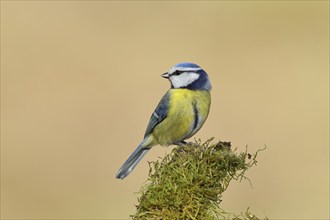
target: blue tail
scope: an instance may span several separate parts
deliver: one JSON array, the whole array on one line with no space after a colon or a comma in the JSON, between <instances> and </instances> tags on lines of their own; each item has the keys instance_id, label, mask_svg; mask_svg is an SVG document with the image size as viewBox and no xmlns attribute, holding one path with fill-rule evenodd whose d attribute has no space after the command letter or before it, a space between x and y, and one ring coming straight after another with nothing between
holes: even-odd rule
<instances>
[{"instance_id":1,"label":"blue tail","mask_svg":"<svg viewBox=\"0 0 330 220\"><path fill-rule=\"evenodd\" d=\"M143 157L150 149L151 148L143 148L143 141L135 150L120 168L116 175L116 178L121 179L123 179L130 174L135 167Z\"/></svg>"}]
</instances>

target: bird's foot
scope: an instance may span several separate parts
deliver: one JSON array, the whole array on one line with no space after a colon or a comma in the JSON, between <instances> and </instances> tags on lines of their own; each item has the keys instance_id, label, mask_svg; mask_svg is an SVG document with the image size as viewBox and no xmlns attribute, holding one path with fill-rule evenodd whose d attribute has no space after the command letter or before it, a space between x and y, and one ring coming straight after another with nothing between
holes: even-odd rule
<instances>
[{"instance_id":1,"label":"bird's foot","mask_svg":"<svg viewBox=\"0 0 330 220\"><path fill-rule=\"evenodd\" d=\"M187 142L183 140L184 141L181 141L177 143L175 144L179 146L187 145Z\"/></svg>"}]
</instances>

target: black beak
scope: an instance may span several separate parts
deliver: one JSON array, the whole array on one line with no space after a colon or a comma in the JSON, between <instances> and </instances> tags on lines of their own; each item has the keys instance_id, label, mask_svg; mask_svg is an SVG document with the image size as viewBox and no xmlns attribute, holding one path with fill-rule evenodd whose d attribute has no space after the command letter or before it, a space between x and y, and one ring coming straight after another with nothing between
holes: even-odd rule
<instances>
[{"instance_id":1,"label":"black beak","mask_svg":"<svg viewBox=\"0 0 330 220\"><path fill-rule=\"evenodd\" d=\"M161 75L161 76L165 78L169 78L169 76L168 72L165 73Z\"/></svg>"}]
</instances>

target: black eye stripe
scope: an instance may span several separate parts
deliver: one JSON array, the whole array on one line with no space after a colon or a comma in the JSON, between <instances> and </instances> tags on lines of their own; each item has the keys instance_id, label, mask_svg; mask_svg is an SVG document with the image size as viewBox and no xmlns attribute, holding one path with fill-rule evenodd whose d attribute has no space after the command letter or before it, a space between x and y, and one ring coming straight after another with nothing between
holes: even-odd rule
<instances>
[{"instance_id":1,"label":"black eye stripe","mask_svg":"<svg viewBox=\"0 0 330 220\"><path fill-rule=\"evenodd\" d=\"M187 72L188 71L177 70L170 75L179 75L183 73L183 72Z\"/></svg>"},{"instance_id":2,"label":"black eye stripe","mask_svg":"<svg viewBox=\"0 0 330 220\"><path fill-rule=\"evenodd\" d=\"M180 75L182 72L178 70L175 71L175 73L174 71L172 75Z\"/></svg>"}]
</instances>

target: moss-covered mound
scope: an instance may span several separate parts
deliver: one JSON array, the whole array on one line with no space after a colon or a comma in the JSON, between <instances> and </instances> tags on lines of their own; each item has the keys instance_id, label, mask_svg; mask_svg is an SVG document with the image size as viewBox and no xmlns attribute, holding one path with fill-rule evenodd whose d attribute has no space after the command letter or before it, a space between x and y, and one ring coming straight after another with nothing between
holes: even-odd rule
<instances>
[{"instance_id":1,"label":"moss-covered mound","mask_svg":"<svg viewBox=\"0 0 330 220\"><path fill-rule=\"evenodd\" d=\"M231 149L231 142L222 142L212 143L213 138L203 143L198 141L180 146L174 148L172 152L159 161L150 162L149 178L146 184L142 187L136 214L131 216L134 219L154 219L163 220L186 219L210 220L219 219L259 219L254 215L250 214L249 210L237 216L229 214L220 208L221 198L222 194L226 189L232 179L239 180L246 178L244 175L249 168L257 163L256 159L258 151L254 154L250 154L246 151L241 153L237 153Z\"/></svg>"}]
</instances>

